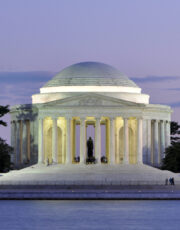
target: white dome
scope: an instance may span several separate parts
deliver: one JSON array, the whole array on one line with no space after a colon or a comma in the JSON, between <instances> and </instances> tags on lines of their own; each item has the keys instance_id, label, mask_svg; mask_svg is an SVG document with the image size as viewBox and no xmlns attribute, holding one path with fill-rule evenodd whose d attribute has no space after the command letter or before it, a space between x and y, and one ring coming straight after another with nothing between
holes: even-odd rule
<instances>
[{"instance_id":1,"label":"white dome","mask_svg":"<svg viewBox=\"0 0 180 230\"><path fill-rule=\"evenodd\" d=\"M133 87L138 87L137 85L126 76L118 70L115 68L109 65L97 62L81 62L67 67L61 71L51 80L46 83L43 87L44 88L48 87L69 86L114 86Z\"/></svg>"},{"instance_id":2,"label":"white dome","mask_svg":"<svg viewBox=\"0 0 180 230\"><path fill-rule=\"evenodd\" d=\"M83 63L78 63L65 68L57 74L40 89L40 94L34 95L32 97L33 103L43 103L57 100L84 94L88 93L92 94L94 93L115 98L133 102L145 104L149 103L149 96L141 93L141 89L131 80L125 75L115 68L109 65L97 62L81 62Z\"/></svg>"}]
</instances>

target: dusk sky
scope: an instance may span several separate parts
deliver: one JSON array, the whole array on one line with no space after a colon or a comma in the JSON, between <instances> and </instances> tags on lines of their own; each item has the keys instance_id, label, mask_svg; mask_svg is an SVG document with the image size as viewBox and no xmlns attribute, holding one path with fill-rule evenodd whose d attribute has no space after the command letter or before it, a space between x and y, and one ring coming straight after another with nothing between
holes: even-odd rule
<instances>
[{"instance_id":1,"label":"dusk sky","mask_svg":"<svg viewBox=\"0 0 180 230\"><path fill-rule=\"evenodd\" d=\"M65 67L72 64L83 61L99 61L114 66L127 75L141 87L144 93L150 94L150 102L170 105L174 111L172 115L172 120L180 121L180 0L78 0L32 0L28 1L20 0L0 0L0 104L4 105L8 104L12 105L26 103L31 103L31 95L37 93L42 85L54 76L53 75ZM9 141L10 131L10 127L4 128L0 127L0 136ZM4 117L9 122L9 116Z\"/></svg>"}]
</instances>

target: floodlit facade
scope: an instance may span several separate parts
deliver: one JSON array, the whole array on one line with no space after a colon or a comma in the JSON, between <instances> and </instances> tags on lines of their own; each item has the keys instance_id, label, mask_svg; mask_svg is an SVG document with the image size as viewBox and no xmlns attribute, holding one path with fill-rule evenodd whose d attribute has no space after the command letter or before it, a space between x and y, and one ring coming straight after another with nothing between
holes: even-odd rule
<instances>
[{"instance_id":1,"label":"floodlit facade","mask_svg":"<svg viewBox=\"0 0 180 230\"><path fill-rule=\"evenodd\" d=\"M155 105L149 104L149 95L141 93L141 89L136 84L123 74L113 67L102 63L92 62L82 62L70 66L64 69L42 87L39 94L32 95L32 104L15 106L11 108L11 144L14 148L14 152L11 156L15 166L19 168L25 167L37 163L47 163L48 160L50 164L86 164L87 154L87 127L90 126L94 128L94 155L96 160L96 164L103 164L102 159L103 155L107 160L107 164L115 165L130 164L145 164L158 167L161 164L165 148L170 145L170 133L171 107L163 105Z\"/></svg>"}]
</instances>

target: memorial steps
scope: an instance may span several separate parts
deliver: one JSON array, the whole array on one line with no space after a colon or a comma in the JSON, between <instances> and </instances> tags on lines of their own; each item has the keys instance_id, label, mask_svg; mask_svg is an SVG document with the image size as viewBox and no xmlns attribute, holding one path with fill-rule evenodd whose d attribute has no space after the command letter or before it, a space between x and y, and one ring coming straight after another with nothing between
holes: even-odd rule
<instances>
[{"instance_id":1,"label":"memorial steps","mask_svg":"<svg viewBox=\"0 0 180 230\"><path fill-rule=\"evenodd\" d=\"M46 166L43 164L38 164L27 168L10 172L5 174L1 174L0 179L0 186L5 185L63 185L78 185L101 186L105 185L109 186L120 185L164 185L166 178L174 177L176 184L180 184L180 175L173 173L169 171L163 171L159 169L149 166L141 164L129 165L108 165L104 164L100 165L93 164L87 165L76 164L68 165L61 165L57 164Z\"/></svg>"}]
</instances>

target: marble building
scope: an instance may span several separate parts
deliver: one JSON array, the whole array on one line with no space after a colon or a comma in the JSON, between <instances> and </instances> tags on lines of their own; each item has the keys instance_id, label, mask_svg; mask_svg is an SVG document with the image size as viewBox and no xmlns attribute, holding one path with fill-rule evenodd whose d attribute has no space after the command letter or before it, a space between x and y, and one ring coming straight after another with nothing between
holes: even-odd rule
<instances>
[{"instance_id":1,"label":"marble building","mask_svg":"<svg viewBox=\"0 0 180 230\"><path fill-rule=\"evenodd\" d=\"M61 71L41 88L39 94L32 95L32 104L19 105L11 107L11 144L14 149L12 156L12 160L16 168L21 168L38 163L46 163L48 158L49 163L62 165L63 164L86 164L87 152L87 127L92 126L94 130L94 155L96 159L96 164L103 164L101 159L104 155L107 160L107 164L115 165L130 164L145 164L157 167L161 165L162 160L165 148L170 145L170 128L171 114L172 110L169 106L149 104L149 95L142 93L140 88L132 81L118 70L111 66L102 63L94 62L83 62L69 66ZM79 163L75 160L79 156ZM101 147L103 142L105 147Z\"/></svg>"}]
</instances>

